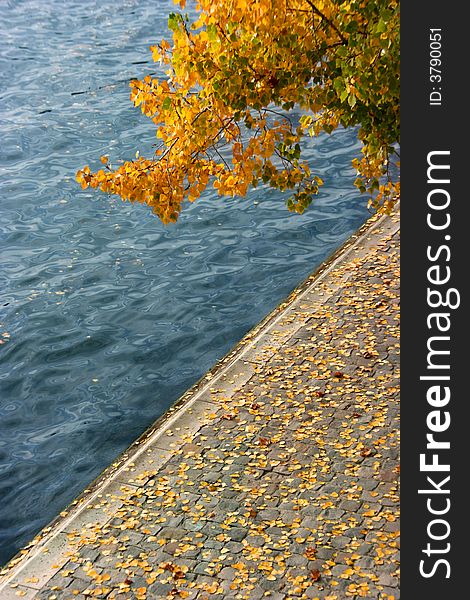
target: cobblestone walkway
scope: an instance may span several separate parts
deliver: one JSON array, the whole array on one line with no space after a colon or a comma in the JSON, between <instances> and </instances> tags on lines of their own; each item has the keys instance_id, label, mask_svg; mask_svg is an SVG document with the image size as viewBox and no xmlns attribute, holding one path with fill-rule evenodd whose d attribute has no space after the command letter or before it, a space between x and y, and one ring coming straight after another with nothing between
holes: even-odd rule
<instances>
[{"instance_id":1,"label":"cobblestone walkway","mask_svg":"<svg viewBox=\"0 0 470 600\"><path fill-rule=\"evenodd\" d=\"M332 600L345 598L398 599L399 539L398 457L399 327L399 243L397 217L380 220L290 300L261 330L248 335L224 367L212 374L138 445L138 450L118 464L56 524L45 532L5 569L0 598L82 599L86 598L129 599L284 599L315 598Z\"/></svg>"}]
</instances>

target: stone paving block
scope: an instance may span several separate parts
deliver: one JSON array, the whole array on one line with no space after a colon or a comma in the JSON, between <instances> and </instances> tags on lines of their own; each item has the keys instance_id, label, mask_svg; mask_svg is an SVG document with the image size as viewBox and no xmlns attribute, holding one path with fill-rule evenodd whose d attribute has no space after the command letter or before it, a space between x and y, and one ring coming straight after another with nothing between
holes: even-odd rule
<instances>
[{"instance_id":1,"label":"stone paving block","mask_svg":"<svg viewBox=\"0 0 470 600\"><path fill-rule=\"evenodd\" d=\"M202 398L203 400L217 403L221 400L230 396L243 387L251 378L254 375L255 371L253 366L243 354L242 359L232 364L227 368L223 372L220 376L214 380L210 381L209 389Z\"/></svg>"},{"instance_id":2,"label":"stone paving block","mask_svg":"<svg viewBox=\"0 0 470 600\"><path fill-rule=\"evenodd\" d=\"M122 504L121 497L131 494L135 486L124 484L119 481L110 481L103 489L100 493L95 495L87 505L80 509L80 511L67 525L64 530L67 532L77 531L86 526L95 523L101 525L111 520L113 514Z\"/></svg>"},{"instance_id":3,"label":"stone paving block","mask_svg":"<svg viewBox=\"0 0 470 600\"><path fill-rule=\"evenodd\" d=\"M153 443L154 447L163 450L176 450L184 444L187 437L200 430L202 425L210 421L210 415L216 414L219 408L210 402L199 400L191 406L191 413L189 410L176 412L163 426L158 436Z\"/></svg>"},{"instance_id":4,"label":"stone paving block","mask_svg":"<svg viewBox=\"0 0 470 600\"><path fill-rule=\"evenodd\" d=\"M131 484L137 486L143 486L148 482L150 475L146 477L144 474L159 470L173 455L173 451L168 449L162 449L155 446L150 446L139 454L132 458L131 462L123 467L117 474L116 479L125 484Z\"/></svg>"},{"instance_id":5,"label":"stone paving block","mask_svg":"<svg viewBox=\"0 0 470 600\"><path fill-rule=\"evenodd\" d=\"M47 553L38 548L36 552L32 554L31 558L22 568L13 579L6 584L5 589L12 583L16 583L23 585L26 580L38 580L25 585L38 590L45 586L50 579L58 572L60 567L67 563L69 559L65 554L70 548L66 534L60 533L51 539L47 545ZM0 599L4 592L4 588L0 588Z\"/></svg>"},{"instance_id":6,"label":"stone paving block","mask_svg":"<svg viewBox=\"0 0 470 600\"><path fill-rule=\"evenodd\" d=\"M1 596L2 600L19 600L20 597L23 600L30 600L35 597L38 598L38 590L25 586L19 585L13 589L9 586L4 587L1 592ZM17 595L20 591L21 596ZM50 594L49 592L46 593Z\"/></svg>"}]
</instances>

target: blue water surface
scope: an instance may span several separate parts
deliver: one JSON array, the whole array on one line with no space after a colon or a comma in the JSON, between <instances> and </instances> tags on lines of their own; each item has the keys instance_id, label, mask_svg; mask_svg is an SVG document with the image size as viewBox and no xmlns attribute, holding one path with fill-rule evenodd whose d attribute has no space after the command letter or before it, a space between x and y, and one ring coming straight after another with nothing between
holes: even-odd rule
<instances>
[{"instance_id":1,"label":"blue water surface","mask_svg":"<svg viewBox=\"0 0 470 600\"><path fill-rule=\"evenodd\" d=\"M142 0L14 0L1 3L0 32L0 160L1 172L0 355L0 560L4 562L45 525L171 404L359 226L368 215L364 199L355 192L350 162L360 149L354 131L342 131L305 144L306 155L326 183L313 208L301 216L287 212L284 195L261 187L244 199L220 199L212 191L186 210L176 225L165 227L146 207L134 206L96 192L82 191L73 179L76 170L86 164L97 167L100 154L108 153L112 161L152 152L154 125L129 103L129 79L159 72L147 48L165 35L167 14L175 8L172 0L149 2Z\"/></svg>"}]
</instances>

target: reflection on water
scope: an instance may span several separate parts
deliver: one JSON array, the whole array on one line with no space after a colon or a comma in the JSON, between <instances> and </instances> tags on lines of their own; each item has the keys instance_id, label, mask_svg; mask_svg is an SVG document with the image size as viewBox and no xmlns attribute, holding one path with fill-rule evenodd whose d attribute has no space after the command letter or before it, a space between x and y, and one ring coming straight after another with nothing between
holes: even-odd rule
<instances>
[{"instance_id":1,"label":"reflection on water","mask_svg":"<svg viewBox=\"0 0 470 600\"><path fill-rule=\"evenodd\" d=\"M106 151L113 160L132 157L137 149L150 154L154 137L152 125L129 104L129 78L159 71L149 60L148 46L163 37L172 0L153 3L129 0L117 4L107 0L12 0L2 5L0 60L1 182L0 347L0 560L5 561L51 519L244 334L263 317L348 236L367 216L363 200L353 192L350 159L359 150L354 132L340 131L308 146L307 154L326 183L316 206L302 216L287 213L283 195L259 188L246 199L227 200L210 193L185 211L177 225L165 228L147 209L81 190L74 182L75 170Z\"/></svg>"}]
</instances>

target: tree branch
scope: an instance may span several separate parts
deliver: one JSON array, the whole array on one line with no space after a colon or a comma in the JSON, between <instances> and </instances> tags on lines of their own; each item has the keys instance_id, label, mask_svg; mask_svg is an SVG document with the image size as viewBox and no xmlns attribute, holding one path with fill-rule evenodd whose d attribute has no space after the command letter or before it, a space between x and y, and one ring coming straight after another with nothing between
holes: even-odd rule
<instances>
[{"instance_id":1,"label":"tree branch","mask_svg":"<svg viewBox=\"0 0 470 600\"><path fill-rule=\"evenodd\" d=\"M321 19L327 22L330 26L337 34L341 40L342 44L347 44L347 40L343 35L336 25L321 12L315 5L312 0L306 0L307 4L311 7L314 13L318 15Z\"/></svg>"}]
</instances>

